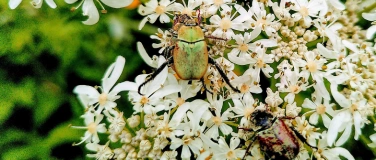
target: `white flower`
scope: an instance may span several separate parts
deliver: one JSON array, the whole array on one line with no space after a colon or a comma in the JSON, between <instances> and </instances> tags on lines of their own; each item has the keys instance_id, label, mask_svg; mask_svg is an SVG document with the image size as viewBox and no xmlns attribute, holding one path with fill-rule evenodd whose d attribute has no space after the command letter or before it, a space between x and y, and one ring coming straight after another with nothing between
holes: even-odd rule
<instances>
[{"instance_id":1,"label":"white flower","mask_svg":"<svg viewBox=\"0 0 376 160\"><path fill-rule=\"evenodd\" d=\"M319 92L322 96L322 97L326 99L330 99L330 95L328 91L325 87L323 78L325 70L323 70L324 66L324 65L327 61L326 59L322 57L318 57L316 53L312 51L304 52L304 56L305 60L301 60L299 64L298 64L301 68L302 66L301 76L307 80L311 74L312 79L316 82L313 86L317 92Z\"/></svg>"},{"instance_id":2,"label":"white flower","mask_svg":"<svg viewBox=\"0 0 376 160\"><path fill-rule=\"evenodd\" d=\"M225 122L229 120L229 117L232 117L232 115L228 110L223 112L221 115L223 103L223 97L221 96L219 96L217 100L217 94L214 94L212 98L212 96L208 96L208 100L211 104L214 110L214 114L215 113L209 120L207 124L210 128L206 131L206 135L211 138L216 138L220 135L219 133L219 129L223 135L228 135L232 132L232 128L228 125Z\"/></svg>"},{"instance_id":3,"label":"white flower","mask_svg":"<svg viewBox=\"0 0 376 160\"><path fill-rule=\"evenodd\" d=\"M148 83L143 86L140 91L142 95L141 96L138 92L138 86L140 86L146 79L146 75L140 75L136 77L136 81L135 83L131 82L135 87L136 85L136 89L130 91L129 93L129 97L130 101L134 104L133 108L135 111L135 113L143 112L145 110L144 109L149 111L153 110L158 112L166 108L158 105L158 110L151 109L159 104L163 104L162 101L163 97L180 91L182 87L177 84L165 84L168 74L168 67L165 67L155 78ZM162 55L161 57L160 55L158 66L162 65L165 61L165 60Z\"/></svg>"},{"instance_id":4,"label":"white flower","mask_svg":"<svg viewBox=\"0 0 376 160\"><path fill-rule=\"evenodd\" d=\"M154 23L157 19L159 16L160 18L159 19L161 23L166 23L170 22L170 18L169 17L166 13L167 13L170 11L178 11L174 2L175 1L165 0L161 0L159 3L158 0L151 0L144 5L140 5L138 9L139 14L140 14L147 17L142 19L139 25L139 30L141 30L144 26L146 22Z\"/></svg>"},{"instance_id":5,"label":"white flower","mask_svg":"<svg viewBox=\"0 0 376 160\"><path fill-rule=\"evenodd\" d=\"M98 22L99 18L99 14L98 10L95 5L93 0L82 0L79 4L78 6L73 8L74 10L79 8L82 4L83 15L88 17L89 18L85 21L82 22L87 25L92 25ZM103 6L102 3L113 8L121 8L129 5L130 3L131 5L132 0L97 0L98 4L100 5L102 10L101 11L102 13L106 13L107 12ZM78 1L79 0L65 0L66 3L71 4L72 4Z\"/></svg>"},{"instance_id":6,"label":"white flower","mask_svg":"<svg viewBox=\"0 0 376 160\"><path fill-rule=\"evenodd\" d=\"M310 144L312 146L316 146L316 140L319 139L319 138L321 134L319 132L315 132L321 128L316 128L312 126L306 121L305 116L302 117L297 117L295 118L296 126L296 130L305 138L306 138L308 144Z\"/></svg>"},{"instance_id":7,"label":"white flower","mask_svg":"<svg viewBox=\"0 0 376 160\"><path fill-rule=\"evenodd\" d=\"M320 0L310 0L308 3L308 0L290 0L292 1L290 2L295 4L291 6L292 10L297 11L296 13L292 14L292 19L293 17L295 21L303 20L305 24L305 26L310 26L312 21L312 18L310 17L315 17L319 12L320 11L324 9L322 6L327 4L325 3L327 2ZM319 13L322 14L324 13Z\"/></svg>"},{"instance_id":8,"label":"white flower","mask_svg":"<svg viewBox=\"0 0 376 160\"><path fill-rule=\"evenodd\" d=\"M270 64L274 62L274 55L272 54L267 54L266 52L266 48L262 48L264 47L263 44L255 42L257 43L256 46L260 45L259 46L261 47L256 47L255 52L257 54L254 54L252 59L250 61L250 65L249 69L245 71L244 75L249 75L253 77L256 77L256 81L259 82L260 82L260 71L262 71L266 77L270 78L271 77L270 74L271 73L274 71L272 67L268 64Z\"/></svg>"},{"instance_id":9,"label":"white flower","mask_svg":"<svg viewBox=\"0 0 376 160\"><path fill-rule=\"evenodd\" d=\"M83 115L80 117L84 118L85 124L86 126L83 127L79 126L72 126L72 128L83 129L87 129L87 130L82 138L81 137L82 141L76 144L72 144L75 145L79 145L86 141L86 142L95 143L99 143L100 140L98 136L97 132L102 133L106 132L107 130L104 123L99 124L102 120L104 116L101 114L96 114L94 113L92 108L88 108L90 109Z\"/></svg>"},{"instance_id":10,"label":"white flower","mask_svg":"<svg viewBox=\"0 0 376 160\"><path fill-rule=\"evenodd\" d=\"M282 0L280 1L280 5L279 7L277 2L275 2L273 3L272 8L276 17L280 20L285 20L291 17L291 14L289 13L289 9L290 8L286 7L286 2L289 0Z\"/></svg>"},{"instance_id":11,"label":"white flower","mask_svg":"<svg viewBox=\"0 0 376 160\"><path fill-rule=\"evenodd\" d=\"M240 143L240 139L236 137L232 137L230 141L230 145L229 146L223 137L221 137L218 142L219 144L219 150L214 150L213 153L214 151L213 159L224 159L228 160L241 159L245 154L245 150L238 147Z\"/></svg>"},{"instance_id":12,"label":"white flower","mask_svg":"<svg viewBox=\"0 0 376 160\"><path fill-rule=\"evenodd\" d=\"M234 19L234 18L236 14L231 15L231 13L225 11L231 10L230 6L229 8L224 9L225 14L224 15L222 18L218 15L214 15L210 18L211 26L216 28L212 34L213 36L220 37L228 39L232 39L231 38L234 34L233 30L244 31L245 27L244 23L243 25L244 20L238 19Z\"/></svg>"},{"instance_id":13,"label":"white flower","mask_svg":"<svg viewBox=\"0 0 376 160\"><path fill-rule=\"evenodd\" d=\"M111 149L108 147L109 143L108 141L105 145L101 145L94 143L88 143L86 146L87 149L93 151L97 153L93 154L89 154L86 156L93 158L94 158L98 160L104 160L111 159L113 156L114 155Z\"/></svg>"},{"instance_id":14,"label":"white flower","mask_svg":"<svg viewBox=\"0 0 376 160\"><path fill-rule=\"evenodd\" d=\"M305 113L306 114L308 114L313 113L310 115L309 122L312 124L316 125L318 122L320 116L321 116L325 127L328 128L330 124L331 120L329 116L327 115L333 116L334 114L333 105L335 104L329 104L329 100L324 99L320 98L316 98L316 99L313 103L310 99L306 98L303 103L302 106L302 107L312 109L312 110ZM323 100L323 104L322 102Z\"/></svg>"},{"instance_id":15,"label":"white flower","mask_svg":"<svg viewBox=\"0 0 376 160\"><path fill-rule=\"evenodd\" d=\"M124 57L118 56L115 63L112 64L107 70L102 80L102 87L98 88L102 90L100 94L95 87L84 85L80 85L75 87L73 91L80 96L78 98L85 98L85 100L82 100L83 102L88 101L88 103L84 106L93 105L97 107L96 112L98 113L102 112L103 109L108 110L111 114L116 112L112 109L117 106L114 101L120 97L118 93L122 91L134 89L135 90L137 86L132 86L131 82L124 82L120 83L115 86L114 85L120 76L124 67L125 61Z\"/></svg>"},{"instance_id":16,"label":"white flower","mask_svg":"<svg viewBox=\"0 0 376 160\"><path fill-rule=\"evenodd\" d=\"M245 65L250 63L249 61L252 59L251 54L252 56L251 47L253 47L250 42L258 36L261 32L261 28L255 28L251 33L247 32L244 33L244 35L238 34L232 37L236 40L236 45L233 45L234 48L228 54L228 56L229 60L237 64L241 65Z\"/></svg>"},{"instance_id":17,"label":"white flower","mask_svg":"<svg viewBox=\"0 0 376 160\"><path fill-rule=\"evenodd\" d=\"M154 39L160 40L160 43L154 43L152 44L153 48L160 48L158 52L159 53L163 53L163 50L164 52L166 48L171 47L172 43L171 45L171 40L172 34L167 30L166 30L163 32L159 27L158 29L158 33L155 34L157 35L152 35L151 38Z\"/></svg>"},{"instance_id":18,"label":"white flower","mask_svg":"<svg viewBox=\"0 0 376 160\"><path fill-rule=\"evenodd\" d=\"M230 7L227 5L233 1L231 0L204 0L203 2L205 6L209 6L206 11L207 12L206 14L212 15L216 13L217 12L219 8L226 8Z\"/></svg>"},{"instance_id":19,"label":"white flower","mask_svg":"<svg viewBox=\"0 0 376 160\"><path fill-rule=\"evenodd\" d=\"M191 156L191 150L194 154L198 154L199 153L199 149L203 146L203 143L201 139L196 137L196 131L191 129L188 126L184 128L183 138L177 138L175 137L171 138L171 143L170 148L174 150L181 146L182 146L181 157L181 158L185 159L186 158L190 158ZM195 118L191 117L192 119L190 120L193 120Z\"/></svg>"},{"instance_id":20,"label":"white flower","mask_svg":"<svg viewBox=\"0 0 376 160\"><path fill-rule=\"evenodd\" d=\"M341 159L340 156L344 157L349 160L354 160L354 158L349 151L341 147L339 147L329 148L328 144L327 143L327 135L326 131L324 131L321 136L323 138L319 139L317 147L318 149L313 151L315 152L312 154L314 155L316 159L321 159L323 158L333 160L339 160Z\"/></svg>"},{"instance_id":21,"label":"white flower","mask_svg":"<svg viewBox=\"0 0 376 160\"><path fill-rule=\"evenodd\" d=\"M373 36L376 32L376 12L372 13L362 13L362 17L369 21L373 21L373 25L369 28L368 27L367 31L366 35L367 39L372 39Z\"/></svg>"},{"instance_id":22,"label":"white flower","mask_svg":"<svg viewBox=\"0 0 376 160\"><path fill-rule=\"evenodd\" d=\"M9 0L9 6L11 9L15 9L22 1L23 0ZM32 0L31 5L32 3L33 7L37 8L41 8L43 0ZM51 8L55 8L57 7L55 2L53 1L55 0L45 0L45 1Z\"/></svg>"},{"instance_id":23,"label":"white flower","mask_svg":"<svg viewBox=\"0 0 376 160\"><path fill-rule=\"evenodd\" d=\"M333 96L336 101L343 109L339 110L337 114L333 118L329 126L328 131L328 145L331 146L337 138L338 132L344 131L341 136L338 140L335 145L339 146L345 143L351 134L352 128L354 125L355 132L354 139L357 140L361 134L361 129L367 121L368 112L363 111L368 109L367 101L362 95L359 91L352 92L349 99L347 98L337 91L337 87L331 87L331 91Z\"/></svg>"},{"instance_id":24,"label":"white flower","mask_svg":"<svg viewBox=\"0 0 376 160\"><path fill-rule=\"evenodd\" d=\"M195 9L201 5L203 4L202 0L188 0L188 6L186 5L185 0L183 0L183 5L182 5L179 3L177 3L175 7L176 7L176 11L179 11L181 15L182 14L186 14L190 16L192 16L192 13L196 12Z\"/></svg>"},{"instance_id":25,"label":"white flower","mask_svg":"<svg viewBox=\"0 0 376 160\"><path fill-rule=\"evenodd\" d=\"M259 3L258 1L252 1L252 5L250 9L248 10L248 14L242 16L247 16L248 21L247 19L246 23L249 27L254 29L260 27L267 35L271 35L272 33L276 33L276 31L272 26L276 23L274 22L275 16L276 15L269 13L268 15L266 11L263 3Z\"/></svg>"},{"instance_id":26,"label":"white flower","mask_svg":"<svg viewBox=\"0 0 376 160\"><path fill-rule=\"evenodd\" d=\"M285 96L284 101L290 103L288 104L292 104L295 98L295 94L297 94L302 91L305 91L308 87L308 86L307 82L302 81L302 80L298 73L294 71L287 77L286 78L286 84L278 83L276 85L278 88L279 92L288 92L288 95Z\"/></svg>"},{"instance_id":27,"label":"white flower","mask_svg":"<svg viewBox=\"0 0 376 160\"><path fill-rule=\"evenodd\" d=\"M231 107L231 110L236 114L235 117L242 117L240 124L243 124L249 122L250 117L251 119L251 115L255 110L255 101L251 94L252 93L246 92L245 94L240 97L235 98L235 96L232 100L234 104L234 107Z\"/></svg>"}]
</instances>

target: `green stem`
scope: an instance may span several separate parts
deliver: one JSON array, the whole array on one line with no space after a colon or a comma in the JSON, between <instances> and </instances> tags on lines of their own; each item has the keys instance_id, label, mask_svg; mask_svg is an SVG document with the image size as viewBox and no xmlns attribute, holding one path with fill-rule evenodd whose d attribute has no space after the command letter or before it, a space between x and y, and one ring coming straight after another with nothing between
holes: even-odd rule
<instances>
[{"instance_id":1,"label":"green stem","mask_svg":"<svg viewBox=\"0 0 376 160\"><path fill-rule=\"evenodd\" d=\"M363 135L358 136L360 137L360 140L364 145L368 147L368 144L373 142L370 141L370 140ZM369 147L369 148L373 153L376 157L376 148L373 148Z\"/></svg>"},{"instance_id":2,"label":"green stem","mask_svg":"<svg viewBox=\"0 0 376 160\"><path fill-rule=\"evenodd\" d=\"M227 121L225 122L224 123L234 127L238 127L240 125L230 121Z\"/></svg>"},{"instance_id":3,"label":"green stem","mask_svg":"<svg viewBox=\"0 0 376 160\"><path fill-rule=\"evenodd\" d=\"M328 39L329 38L320 38L318 39L307 43L306 45L308 49L315 48L316 48L317 44L320 43L326 42Z\"/></svg>"},{"instance_id":4,"label":"green stem","mask_svg":"<svg viewBox=\"0 0 376 160\"><path fill-rule=\"evenodd\" d=\"M144 128L144 112L142 111L140 115L140 124L141 128Z\"/></svg>"},{"instance_id":5,"label":"green stem","mask_svg":"<svg viewBox=\"0 0 376 160\"><path fill-rule=\"evenodd\" d=\"M363 10L358 13L359 14L361 15L362 13L367 12L367 13L371 11L372 9L376 8L376 2L374 3L373 4L369 6L364 8Z\"/></svg>"}]
</instances>

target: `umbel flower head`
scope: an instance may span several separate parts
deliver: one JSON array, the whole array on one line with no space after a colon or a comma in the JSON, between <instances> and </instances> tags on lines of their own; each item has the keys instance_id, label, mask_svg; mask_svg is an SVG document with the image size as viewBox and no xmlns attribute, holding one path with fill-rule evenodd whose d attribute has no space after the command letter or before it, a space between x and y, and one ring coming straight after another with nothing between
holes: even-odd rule
<instances>
[{"instance_id":1,"label":"umbel flower head","mask_svg":"<svg viewBox=\"0 0 376 160\"><path fill-rule=\"evenodd\" d=\"M278 158L291 159L308 159L312 157L319 159L339 159L343 157L354 160L353 153L341 146L349 141L358 140L360 136L364 136L363 128L374 123L369 117L374 115L376 88L375 89L376 48L374 43L366 40L373 35L356 26L358 21L357 14L362 13L352 0L343 5L340 1L310 0L255 1L242 5L224 1L185 0L181 2L165 0L151 0L139 6L138 12L145 17L140 21L139 30L147 23L167 23L171 28L161 29L150 37L156 42L151 45L156 49L154 54L163 53L163 55L150 57L139 41L138 47L141 56L149 66L156 69L153 73L137 75L135 82L117 82L123 70L125 59L119 56L106 72L101 87L95 87L80 85L75 88L74 92L87 110L83 113L85 120L85 127L79 127L87 130L80 143L87 143L86 147L92 151L88 156L97 158L130 159L256 159ZM128 98L132 106L117 107L116 101L121 91L128 91ZM181 78L176 70L180 67L185 67L183 73L189 75L203 68L205 72L197 78ZM373 13L363 13L364 18L374 21ZM133 111L131 117L123 117L123 112ZM98 134L108 135L108 139L98 139ZM203 55L207 60L193 59ZM82 3L93 5L92 1L86 0ZM105 4L115 7L102 0ZM367 30L373 31L373 26ZM122 145L109 145L115 143ZM370 146L375 146L373 141ZM371 140L375 139L373 134Z\"/></svg>"}]
</instances>

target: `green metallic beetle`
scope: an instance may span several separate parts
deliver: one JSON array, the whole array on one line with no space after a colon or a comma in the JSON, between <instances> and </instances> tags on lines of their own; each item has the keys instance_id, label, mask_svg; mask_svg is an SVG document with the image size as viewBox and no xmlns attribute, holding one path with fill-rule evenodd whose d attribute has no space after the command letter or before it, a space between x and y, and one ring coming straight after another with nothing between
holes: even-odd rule
<instances>
[{"instance_id":1,"label":"green metallic beetle","mask_svg":"<svg viewBox=\"0 0 376 160\"><path fill-rule=\"evenodd\" d=\"M213 58L209 57L207 44L205 40L205 36L203 30L199 25L201 21L200 13L197 18L194 18L185 14L180 15L176 15L174 21L173 27L171 31L175 36L173 43L172 49L167 49L167 55L165 54L166 57L168 57L166 62L161 65L148 79L139 86L138 91L141 95L140 91L142 87L156 77L167 65L172 64L172 67L176 73L179 78L185 80L200 80L204 83L203 78L207 70L209 64L214 65L224 80L231 88L233 90L240 93L238 89L231 85L229 79L219 65L215 61ZM207 91L205 84L202 85ZM172 50L172 54L168 52Z\"/></svg>"}]
</instances>

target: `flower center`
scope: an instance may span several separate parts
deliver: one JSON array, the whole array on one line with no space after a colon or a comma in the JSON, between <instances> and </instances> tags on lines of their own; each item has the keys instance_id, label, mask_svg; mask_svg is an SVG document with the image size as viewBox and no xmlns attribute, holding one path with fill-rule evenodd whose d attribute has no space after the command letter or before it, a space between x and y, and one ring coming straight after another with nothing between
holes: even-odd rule
<instances>
[{"instance_id":1,"label":"flower center","mask_svg":"<svg viewBox=\"0 0 376 160\"><path fill-rule=\"evenodd\" d=\"M143 96L140 101L141 104L143 105L148 103L149 101L149 99L147 97Z\"/></svg>"},{"instance_id":2,"label":"flower center","mask_svg":"<svg viewBox=\"0 0 376 160\"><path fill-rule=\"evenodd\" d=\"M358 105L356 104L352 104L350 108L350 111L353 113L358 110Z\"/></svg>"},{"instance_id":3,"label":"flower center","mask_svg":"<svg viewBox=\"0 0 376 160\"><path fill-rule=\"evenodd\" d=\"M220 117L213 117L212 119L214 123L218 126L221 125L222 121Z\"/></svg>"},{"instance_id":4,"label":"flower center","mask_svg":"<svg viewBox=\"0 0 376 160\"><path fill-rule=\"evenodd\" d=\"M249 90L250 86L246 84L244 84L240 87L240 91L243 93L247 92Z\"/></svg>"},{"instance_id":5,"label":"flower center","mask_svg":"<svg viewBox=\"0 0 376 160\"><path fill-rule=\"evenodd\" d=\"M157 8L156 6L155 12L158 14L163 14L165 12L165 8L167 7L163 6L158 6Z\"/></svg>"},{"instance_id":6,"label":"flower center","mask_svg":"<svg viewBox=\"0 0 376 160\"><path fill-rule=\"evenodd\" d=\"M258 68L262 68L264 65L263 59L259 58L256 63L256 64Z\"/></svg>"},{"instance_id":7,"label":"flower center","mask_svg":"<svg viewBox=\"0 0 376 160\"><path fill-rule=\"evenodd\" d=\"M321 105L317 106L316 111L319 115L320 113L320 115L325 113L326 109L326 108L323 104L319 104Z\"/></svg>"},{"instance_id":8,"label":"flower center","mask_svg":"<svg viewBox=\"0 0 376 160\"><path fill-rule=\"evenodd\" d=\"M298 85L292 85L294 86L290 86L290 90L291 92L296 94L297 93L299 92L300 88Z\"/></svg>"},{"instance_id":9,"label":"flower center","mask_svg":"<svg viewBox=\"0 0 376 160\"><path fill-rule=\"evenodd\" d=\"M235 159L235 157L236 159L235 154L233 150L229 150L231 151L227 152L226 157L228 159Z\"/></svg>"},{"instance_id":10,"label":"flower center","mask_svg":"<svg viewBox=\"0 0 376 160\"><path fill-rule=\"evenodd\" d=\"M214 0L214 4L218 6L224 3L223 0Z\"/></svg>"},{"instance_id":11,"label":"flower center","mask_svg":"<svg viewBox=\"0 0 376 160\"><path fill-rule=\"evenodd\" d=\"M309 71L312 73L316 72L317 70L317 64L313 61L309 61L306 66L306 67L308 70Z\"/></svg>"},{"instance_id":12,"label":"flower center","mask_svg":"<svg viewBox=\"0 0 376 160\"><path fill-rule=\"evenodd\" d=\"M97 127L96 123L93 122L91 123L87 126L89 133L93 134L96 133L96 127Z\"/></svg>"},{"instance_id":13,"label":"flower center","mask_svg":"<svg viewBox=\"0 0 376 160\"><path fill-rule=\"evenodd\" d=\"M231 20L227 18L225 18L221 20L220 24L220 28L224 30L222 31L226 31L225 32L229 29L231 28L231 24L232 24Z\"/></svg>"},{"instance_id":14,"label":"flower center","mask_svg":"<svg viewBox=\"0 0 376 160\"><path fill-rule=\"evenodd\" d=\"M243 52L245 52L249 50L248 47L248 45L244 43L240 45L239 46L239 50Z\"/></svg>"},{"instance_id":15,"label":"flower center","mask_svg":"<svg viewBox=\"0 0 376 160\"><path fill-rule=\"evenodd\" d=\"M305 17L309 15L308 8L304 6L302 6L299 12L301 14L302 14L303 17Z\"/></svg>"},{"instance_id":16,"label":"flower center","mask_svg":"<svg viewBox=\"0 0 376 160\"><path fill-rule=\"evenodd\" d=\"M185 100L184 99L179 97L178 99L177 97L176 103L177 101L177 105L180 106L184 103L185 103Z\"/></svg>"},{"instance_id":17,"label":"flower center","mask_svg":"<svg viewBox=\"0 0 376 160\"><path fill-rule=\"evenodd\" d=\"M187 136L183 138L183 142L185 145L189 145L192 139L189 137Z\"/></svg>"},{"instance_id":18,"label":"flower center","mask_svg":"<svg viewBox=\"0 0 376 160\"><path fill-rule=\"evenodd\" d=\"M251 107L246 107L244 115L246 118L250 117L250 116L254 111L255 110Z\"/></svg>"},{"instance_id":19,"label":"flower center","mask_svg":"<svg viewBox=\"0 0 376 160\"><path fill-rule=\"evenodd\" d=\"M106 104L107 100L107 94L106 93L102 93L101 95L100 93L99 100L98 101L100 105L102 105Z\"/></svg>"}]
</instances>

